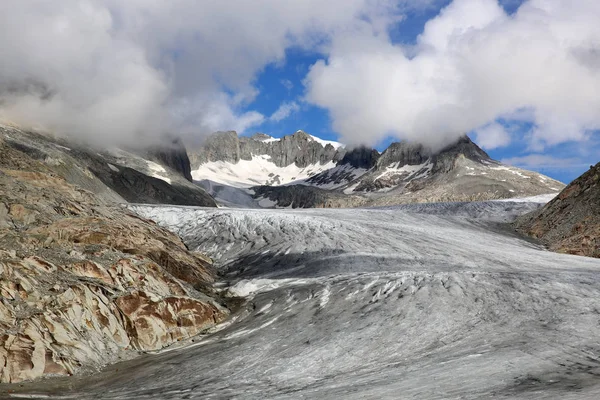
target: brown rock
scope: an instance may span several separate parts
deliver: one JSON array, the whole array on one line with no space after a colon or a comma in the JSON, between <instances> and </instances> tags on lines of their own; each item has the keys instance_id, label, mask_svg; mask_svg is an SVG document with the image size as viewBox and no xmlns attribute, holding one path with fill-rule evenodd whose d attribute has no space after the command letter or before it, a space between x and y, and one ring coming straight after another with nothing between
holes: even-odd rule
<instances>
[{"instance_id":1,"label":"brown rock","mask_svg":"<svg viewBox=\"0 0 600 400\"><path fill-rule=\"evenodd\" d=\"M518 231L538 239L552 250L563 253L594 257L600 257L600 162L570 184L554 199L541 209L518 219L514 224Z\"/></svg>"},{"instance_id":2,"label":"brown rock","mask_svg":"<svg viewBox=\"0 0 600 400\"><path fill-rule=\"evenodd\" d=\"M68 183L42 163L4 144L0 138L0 330L0 382L18 382L48 375L71 375L83 369L93 369L135 354L135 350L155 350L196 334L224 318L228 311L209 298L211 294L201 295L191 286L206 287L215 279L208 259L188 251L180 238L155 224L117 206L109 206L97 200L91 193Z\"/></svg>"}]
</instances>

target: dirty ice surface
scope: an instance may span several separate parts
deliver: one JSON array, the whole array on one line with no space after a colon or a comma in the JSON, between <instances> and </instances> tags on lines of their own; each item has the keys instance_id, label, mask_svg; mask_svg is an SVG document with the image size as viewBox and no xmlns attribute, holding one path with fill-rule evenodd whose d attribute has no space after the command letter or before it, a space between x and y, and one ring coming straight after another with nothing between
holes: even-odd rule
<instances>
[{"instance_id":1,"label":"dirty ice surface","mask_svg":"<svg viewBox=\"0 0 600 400\"><path fill-rule=\"evenodd\" d=\"M403 206L378 209L255 210L133 206L134 210L179 233L190 247L213 256L232 295L247 297L247 303L217 331L186 347L112 366L92 377L37 382L18 389L13 396L43 395L51 398L162 399L266 399L363 399L546 398L579 399L600 398L600 260L552 253L514 234L503 222L541 205L527 202L490 202Z\"/></svg>"}]
</instances>

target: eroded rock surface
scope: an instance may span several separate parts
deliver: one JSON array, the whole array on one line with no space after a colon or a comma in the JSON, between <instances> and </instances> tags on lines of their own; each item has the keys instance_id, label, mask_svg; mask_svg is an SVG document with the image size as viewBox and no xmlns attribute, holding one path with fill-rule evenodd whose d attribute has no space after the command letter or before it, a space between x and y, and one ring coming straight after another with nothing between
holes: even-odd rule
<instances>
[{"instance_id":1,"label":"eroded rock surface","mask_svg":"<svg viewBox=\"0 0 600 400\"><path fill-rule=\"evenodd\" d=\"M516 226L519 231L539 239L552 250L559 252L600 258L600 163L598 163L566 187L559 195L540 210L527 215L521 218L516 222Z\"/></svg>"},{"instance_id":2,"label":"eroded rock surface","mask_svg":"<svg viewBox=\"0 0 600 400\"><path fill-rule=\"evenodd\" d=\"M70 375L81 371L92 370L121 359L133 357L140 351L156 350L196 334L222 320L228 311L214 299L209 287L214 278L210 259L198 253L189 252L180 238L150 221L139 217L123 208L111 205L88 191L69 183L44 163L5 143L0 137L0 382L16 382L54 375Z\"/></svg>"}]
</instances>

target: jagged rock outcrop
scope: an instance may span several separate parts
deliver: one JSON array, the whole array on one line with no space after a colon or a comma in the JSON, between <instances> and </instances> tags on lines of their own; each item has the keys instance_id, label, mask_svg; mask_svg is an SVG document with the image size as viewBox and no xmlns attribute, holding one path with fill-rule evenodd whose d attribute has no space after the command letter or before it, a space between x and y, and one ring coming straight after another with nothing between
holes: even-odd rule
<instances>
[{"instance_id":1,"label":"jagged rock outcrop","mask_svg":"<svg viewBox=\"0 0 600 400\"><path fill-rule=\"evenodd\" d=\"M600 163L598 163L570 184L554 199L541 209L521 217L515 222L515 226L518 231L538 239L554 251L578 255L600 258Z\"/></svg>"},{"instance_id":2,"label":"jagged rock outcrop","mask_svg":"<svg viewBox=\"0 0 600 400\"><path fill-rule=\"evenodd\" d=\"M95 149L81 143L77 143L33 132L28 132L12 126L0 125L0 136L7 145L26 154L30 157L45 164L47 168L63 177L67 182L90 191L107 201L116 202L133 202L138 203L190 205L216 207L216 202L205 190L187 180L185 174L189 175L189 169L186 165L185 149L174 144L173 148L162 152L155 150L145 159L138 154L120 149ZM136 153L145 153L138 149ZM153 162L152 159L162 162Z\"/></svg>"},{"instance_id":3,"label":"jagged rock outcrop","mask_svg":"<svg viewBox=\"0 0 600 400\"><path fill-rule=\"evenodd\" d=\"M457 142L446 147L437 153L433 155L432 164L433 162L432 172L433 174L440 173L448 173L457 167L456 163L458 159L464 159L469 160L477 164L483 164L488 165L492 162L494 162L485 151L478 146L467 136L463 134Z\"/></svg>"},{"instance_id":4,"label":"jagged rock outcrop","mask_svg":"<svg viewBox=\"0 0 600 400\"><path fill-rule=\"evenodd\" d=\"M209 259L201 254L189 252L179 237L168 231L87 190L68 182L48 160L48 152L37 158L30 149L22 150L0 136L0 382L17 382L46 376L69 375L82 371L97 369L108 363L135 356L139 351L158 350L170 344L197 334L224 319L228 312L216 299L209 287L215 276Z\"/></svg>"},{"instance_id":5,"label":"jagged rock outcrop","mask_svg":"<svg viewBox=\"0 0 600 400\"><path fill-rule=\"evenodd\" d=\"M391 144L381 155L377 162L377 169L383 169L393 164L401 166L408 165L416 165L424 163L431 156L431 152L427 151L421 144L404 142L396 142Z\"/></svg>"},{"instance_id":6,"label":"jagged rock outcrop","mask_svg":"<svg viewBox=\"0 0 600 400\"><path fill-rule=\"evenodd\" d=\"M355 168L371 169L376 165L381 156L377 150L373 149L364 146L360 146L355 148L351 149L346 152L341 160L337 165L349 165Z\"/></svg>"},{"instance_id":7,"label":"jagged rock outcrop","mask_svg":"<svg viewBox=\"0 0 600 400\"><path fill-rule=\"evenodd\" d=\"M240 137L234 132L218 132L208 137L203 145L196 149L190 149L190 158L193 170L206 163L210 162L221 161L235 164L241 160L252 160L253 156L265 156L278 167L284 167L294 164L301 169L310 165L319 164L325 164L331 161L338 161L342 159L345 152L343 149L337 149L332 145L328 143L324 145L318 141L312 136L302 131L298 131L294 134L285 136L280 139L274 139L268 135L258 134L251 137Z\"/></svg>"}]
</instances>

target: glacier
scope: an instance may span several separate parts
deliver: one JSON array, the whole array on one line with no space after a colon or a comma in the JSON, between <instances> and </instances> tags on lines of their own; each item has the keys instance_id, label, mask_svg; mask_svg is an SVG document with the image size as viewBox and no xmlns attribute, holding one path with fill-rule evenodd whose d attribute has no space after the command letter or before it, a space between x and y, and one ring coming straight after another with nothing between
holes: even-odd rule
<instances>
[{"instance_id":1,"label":"glacier","mask_svg":"<svg viewBox=\"0 0 600 400\"><path fill-rule=\"evenodd\" d=\"M14 397L136 399L263 399L319 398L324 399L400 398L404 399L547 398L577 399L600 398L600 260L549 252L537 243L517 235L505 223L541 206L543 199L498 202L421 204L369 209L304 209L300 210L218 209L167 206L129 205L134 211L178 233L190 248L211 255L222 276L219 286L223 296L238 296L245 299L227 322L201 336L170 349L112 366L95 375L24 384L10 395Z\"/></svg>"}]
</instances>

